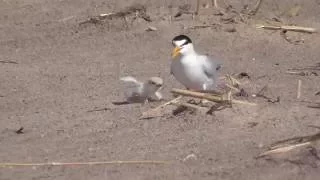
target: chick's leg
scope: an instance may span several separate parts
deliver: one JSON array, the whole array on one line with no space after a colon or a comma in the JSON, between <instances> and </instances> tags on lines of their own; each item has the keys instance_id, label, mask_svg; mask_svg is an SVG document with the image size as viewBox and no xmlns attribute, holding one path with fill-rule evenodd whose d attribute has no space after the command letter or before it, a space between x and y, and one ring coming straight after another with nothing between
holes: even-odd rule
<instances>
[{"instance_id":1,"label":"chick's leg","mask_svg":"<svg viewBox=\"0 0 320 180\"><path fill-rule=\"evenodd\" d=\"M158 91L155 92L155 96L156 96L158 100L162 100L163 98L162 94Z\"/></svg>"}]
</instances>

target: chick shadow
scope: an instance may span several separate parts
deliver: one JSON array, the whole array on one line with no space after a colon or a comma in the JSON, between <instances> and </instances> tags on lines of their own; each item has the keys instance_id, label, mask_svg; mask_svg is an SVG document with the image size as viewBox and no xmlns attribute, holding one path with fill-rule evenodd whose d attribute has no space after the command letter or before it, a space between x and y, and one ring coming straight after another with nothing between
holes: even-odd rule
<instances>
[{"instance_id":1,"label":"chick shadow","mask_svg":"<svg viewBox=\"0 0 320 180\"><path fill-rule=\"evenodd\" d=\"M116 101L112 102L113 105L117 105L119 106L123 105L136 104L146 104L146 103L159 101L160 100L156 100L152 98L148 98L146 99L138 97L131 97L126 100L124 101Z\"/></svg>"}]
</instances>

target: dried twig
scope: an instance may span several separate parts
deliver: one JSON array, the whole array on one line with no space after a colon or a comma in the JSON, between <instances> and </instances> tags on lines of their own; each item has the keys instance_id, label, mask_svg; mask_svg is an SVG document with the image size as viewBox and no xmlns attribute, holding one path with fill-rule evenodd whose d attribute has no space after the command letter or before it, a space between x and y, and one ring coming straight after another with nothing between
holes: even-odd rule
<instances>
[{"instance_id":1,"label":"dried twig","mask_svg":"<svg viewBox=\"0 0 320 180\"><path fill-rule=\"evenodd\" d=\"M286 71L287 74L297 75L302 76L312 76L310 75L318 76L318 73L313 71L312 72L304 71Z\"/></svg>"},{"instance_id":2,"label":"dried twig","mask_svg":"<svg viewBox=\"0 0 320 180\"><path fill-rule=\"evenodd\" d=\"M86 112L94 112L103 111L107 111L111 109L106 107L105 108L101 108L97 109L89 110Z\"/></svg>"},{"instance_id":3,"label":"dried twig","mask_svg":"<svg viewBox=\"0 0 320 180\"><path fill-rule=\"evenodd\" d=\"M268 88L268 87L266 84L259 92L255 94L255 97L260 97L267 100L268 102L275 103L280 102L280 96L278 96L275 98L269 97L264 94L264 93Z\"/></svg>"},{"instance_id":4,"label":"dried twig","mask_svg":"<svg viewBox=\"0 0 320 180\"><path fill-rule=\"evenodd\" d=\"M268 151L261 153L258 157L258 158L263 157L269 155L280 153L284 153L300 147L303 147L310 146L316 141L320 140L320 133L319 133L312 135L292 138L285 140L277 142L270 147Z\"/></svg>"},{"instance_id":5,"label":"dried twig","mask_svg":"<svg viewBox=\"0 0 320 180\"><path fill-rule=\"evenodd\" d=\"M171 91L172 93L184 96L195 97L195 98L206 99L210 101L217 102L226 102L226 100L220 95L216 95L204 93L192 91L180 89L172 89Z\"/></svg>"},{"instance_id":6,"label":"dried twig","mask_svg":"<svg viewBox=\"0 0 320 180\"><path fill-rule=\"evenodd\" d=\"M320 71L320 63L315 64L317 65L312 66L300 67L288 69L290 71Z\"/></svg>"},{"instance_id":7,"label":"dried twig","mask_svg":"<svg viewBox=\"0 0 320 180\"><path fill-rule=\"evenodd\" d=\"M178 106L184 106L185 107L194 109L199 110L204 107L200 107L196 105L188 103L176 102L172 102L171 104Z\"/></svg>"},{"instance_id":8,"label":"dried twig","mask_svg":"<svg viewBox=\"0 0 320 180\"><path fill-rule=\"evenodd\" d=\"M175 105L179 107L177 108L182 107L189 108L205 113L206 113L210 110L208 108L192 104L188 103L177 102L173 102L172 105ZM178 112L179 112L179 110L178 108ZM182 110L184 109L179 109ZM177 115L177 112L175 112L176 113Z\"/></svg>"},{"instance_id":9,"label":"dried twig","mask_svg":"<svg viewBox=\"0 0 320 180\"><path fill-rule=\"evenodd\" d=\"M298 32L307 33L315 33L318 31L314 28L307 27L295 26L280 26L264 25L257 25L256 28L261 28L271 30L282 30Z\"/></svg>"},{"instance_id":10,"label":"dried twig","mask_svg":"<svg viewBox=\"0 0 320 180\"><path fill-rule=\"evenodd\" d=\"M148 26L145 30L146 31L157 31L157 28L152 26Z\"/></svg>"},{"instance_id":11,"label":"dried twig","mask_svg":"<svg viewBox=\"0 0 320 180\"><path fill-rule=\"evenodd\" d=\"M159 115L161 111L161 109L165 107L166 106L170 105L170 104L178 102L178 100L182 98L182 96L178 96L178 97L171 100L154 108L142 113L142 117L141 115L140 119L144 119L156 117L162 116L160 115Z\"/></svg>"},{"instance_id":12,"label":"dried twig","mask_svg":"<svg viewBox=\"0 0 320 180\"><path fill-rule=\"evenodd\" d=\"M200 0L197 0L196 8L195 15L198 15L200 8Z\"/></svg>"},{"instance_id":13,"label":"dried twig","mask_svg":"<svg viewBox=\"0 0 320 180\"><path fill-rule=\"evenodd\" d=\"M312 108L316 108L316 109L320 108L320 103L316 103L313 105L309 105L306 107Z\"/></svg>"},{"instance_id":14,"label":"dried twig","mask_svg":"<svg viewBox=\"0 0 320 180\"><path fill-rule=\"evenodd\" d=\"M179 11L172 17L176 18L182 16L184 14L192 14L192 15L196 14L196 12L192 12L190 11L191 5L187 4L184 5L180 6L179 7Z\"/></svg>"},{"instance_id":15,"label":"dried twig","mask_svg":"<svg viewBox=\"0 0 320 180\"><path fill-rule=\"evenodd\" d=\"M213 102L222 103L233 103L240 104L251 105L255 106L256 105L255 103L251 103L249 102L232 99L232 100L229 99L220 95L211 94L207 93L196 92L187 90L177 89L172 89L171 91L172 93L184 96L194 97L196 98L205 99Z\"/></svg>"},{"instance_id":16,"label":"dried twig","mask_svg":"<svg viewBox=\"0 0 320 180\"><path fill-rule=\"evenodd\" d=\"M226 78L230 81L232 86L238 86L242 84L237 80L237 79L230 75L226 75Z\"/></svg>"},{"instance_id":17,"label":"dried twig","mask_svg":"<svg viewBox=\"0 0 320 180\"><path fill-rule=\"evenodd\" d=\"M80 23L80 25L83 24L91 23L95 24L99 24L106 20L107 19L117 18L121 18L125 20L126 22L126 16L133 14L135 14L135 16L143 19L146 21L151 22L151 21L150 17L146 14L146 8L144 5L138 4L134 4L118 12L103 14L97 15L99 16L92 17L85 21Z\"/></svg>"},{"instance_id":18,"label":"dried twig","mask_svg":"<svg viewBox=\"0 0 320 180\"><path fill-rule=\"evenodd\" d=\"M89 162L67 162L65 163L61 162L57 162L39 163L0 163L0 167L12 167L31 166L60 166L79 165L97 165L116 164L166 164L170 162L166 161L159 161L148 160L144 161L107 161Z\"/></svg>"},{"instance_id":19,"label":"dried twig","mask_svg":"<svg viewBox=\"0 0 320 180\"><path fill-rule=\"evenodd\" d=\"M225 86L231 89L237 91L235 92L240 92L240 89L228 84L225 84Z\"/></svg>"},{"instance_id":20,"label":"dried twig","mask_svg":"<svg viewBox=\"0 0 320 180\"><path fill-rule=\"evenodd\" d=\"M308 125L308 127L319 129L320 129L320 126L314 125Z\"/></svg>"},{"instance_id":21,"label":"dried twig","mask_svg":"<svg viewBox=\"0 0 320 180\"><path fill-rule=\"evenodd\" d=\"M301 96L301 91L302 81L300 80L298 80L297 93L297 98L298 100Z\"/></svg>"},{"instance_id":22,"label":"dried twig","mask_svg":"<svg viewBox=\"0 0 320 180\"><path fill-rule=\"evenodd\" d=\"M210 25L197 25L186 27L184 28L187 29L196 29L207 28L211 28L211 27L216 29L222 26L219 24L212 24Z\"/></svg>"},{"instance_id":23,"label":"dried twig","mask_svg":"<svg viewBox=\"0 0 320 180\"><path fill-rule=\"evenodd\" d=\"M219 9L219 6L217 0L212 0L213 7L216 7L214 8Z\"/></svg>"},{"instance_id":24,"label":"dried twig","mask_svg":"<svg viewBox=\"0 0 320 180\"><path fill-rule=\"evenodd\" d=\"M0 63L9 64L19 64L17 62L13 61L7 61L3 60L5 61L1 60Z\"/></svg>"},{"instance_id":25,"label":"dried twig","mask_svg":"<svg viewBox=\"0 0 320 180\"><path fill-rule=\"evenodd\" d=\"M304 147L312 144L310 143L312 142L306 142L304 143L303 143L292 145L287 146L278 148L271 150L265 152L260 154L258 157L259 159L259 157L263 157L269 155L280 153L284 153L290 151L299 147Z\"/></svg>"},{"instance_id":26,"label":"dried twig","mask_svg":"<svg viewBox=\"0 0 320 180\"><path fill-rule=\"evenodd\" d=\"M262 0L258 0L256 4L254 9L249 12L248 15L253 16L256 14L261 6L262 2Z\"/></svg>"}]
</instances>

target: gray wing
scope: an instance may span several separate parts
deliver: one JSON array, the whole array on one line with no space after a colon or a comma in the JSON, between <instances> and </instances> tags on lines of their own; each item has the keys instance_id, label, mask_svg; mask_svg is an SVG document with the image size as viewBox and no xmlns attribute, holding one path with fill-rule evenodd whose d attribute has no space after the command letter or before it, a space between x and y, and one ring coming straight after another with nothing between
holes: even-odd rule
<instances>
[{"instance_id":1,"label":"gray wing","mask_svg":"<svg viewBox=\"0 0 320 180\"><path fill-rule=\"evenodd\" d=\"M220 70L222 66L222 62L219 60L215 58L214 59L208 56L202 56L203 60L203 67L202 65L203 70L205 73L209 78L216 77L217 75L217 71L219 71Z\"/></svg>"},{"instance_id":2,"label":"gray wing","mask_svg":"<svg viewBox=\"0 0 320 180\"><path fill-rule=\"evenodd\" d=\"M202 67L205 74L208 78L208 79L204 84L203 86L204 90L216 90L217 84L218 75L218 71L220 70L222 66L222 62L217 59L210 58L209 56L204 56L202 57L203 62L203 66Z\"/></svg>"}]
</instances>

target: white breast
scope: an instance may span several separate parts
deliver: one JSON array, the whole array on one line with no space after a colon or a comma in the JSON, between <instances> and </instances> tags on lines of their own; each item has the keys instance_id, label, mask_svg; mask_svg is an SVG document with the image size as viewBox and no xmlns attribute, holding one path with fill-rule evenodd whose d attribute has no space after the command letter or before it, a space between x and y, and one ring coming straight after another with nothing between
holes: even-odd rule
<instances>
[{"instance_id":1,"label":"white breast","mask_svg":"<svg viewBox=\"0 0 320 180\"><path fill-rule=\"evenodd\" d=\"M197 61L197 56L191 55L193 56L185 56L180 58L182 59L176 59L172 61L171 68L172 72L176 79L187 88L194 90L203 90L203 84L208 81L208 78L204 72L202 68L202 64L201 61Z\"/></svg>"}]
</instances>

